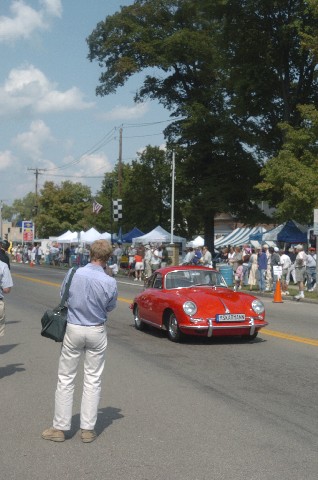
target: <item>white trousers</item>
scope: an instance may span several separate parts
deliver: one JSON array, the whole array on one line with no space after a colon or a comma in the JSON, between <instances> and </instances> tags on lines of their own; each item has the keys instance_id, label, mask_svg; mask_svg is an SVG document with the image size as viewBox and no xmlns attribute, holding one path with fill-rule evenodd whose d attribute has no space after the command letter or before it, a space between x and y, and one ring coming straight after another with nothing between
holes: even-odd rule
<instances>
[{"instance_id":1,"label":"white trousers","mask_svg":"<svg viewBox=\"0 0 318 480\"><path fill-rule=\"evenodd\" d=\"M79 361L82 354L84 353L84 376L80 418L80 429L93 430L96 423L101 390L101 376L104 368L107 343L107 338L105 325L97 326L81 326L68 323L60 355L58 375L58 381L55 396L55 412L53 422L53 427L60 430L70 430L71 426L73 399L75 380Z\"/></svg>"},{"instance_id":2,"label":"white trousers","mask_svg":"<svg viewBox=\"0 0 318 480\"><path fill-rule=\"evenodd\" d=\"M2 299L0 299L0 337L4 335L5 331L5 307L4 303Z\"/></svg>"}]
</instances>

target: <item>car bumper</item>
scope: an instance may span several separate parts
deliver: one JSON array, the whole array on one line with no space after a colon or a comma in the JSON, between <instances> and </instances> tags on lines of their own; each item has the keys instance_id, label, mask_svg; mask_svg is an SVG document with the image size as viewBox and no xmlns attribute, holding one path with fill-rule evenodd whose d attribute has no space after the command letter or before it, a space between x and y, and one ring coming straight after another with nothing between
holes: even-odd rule
<instances>
[{"instance_id":1,"label":"car bumper","mask_svg":"<svg viewBox=\"0 0 318 480\"><path fill-rule=\"evenodd\" d=\"M216 322L215 319L208 319L206 324L180 324L179 327L184 333L192 334L205 335L208 337L223 335L249 335L251 336L262 328L269 324L268 322L251 317L248 319L248 323L244 322L243 324L241 323L221 324Z\"/></svg>"}]
</instances>

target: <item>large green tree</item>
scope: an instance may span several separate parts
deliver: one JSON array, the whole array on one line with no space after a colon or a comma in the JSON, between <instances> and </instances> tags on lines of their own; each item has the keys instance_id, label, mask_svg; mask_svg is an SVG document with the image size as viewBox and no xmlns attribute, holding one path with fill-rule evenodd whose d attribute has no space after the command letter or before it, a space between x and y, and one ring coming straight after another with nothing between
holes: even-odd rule
<instances>
[{"instance_id":1,"label":"large green tree","mask_svg":"<svg viewBox=\"0 0 318 480\"><path fill-rule=\"evenodd\" d=\"M37 236L44 238L51 236L57 236L68 230L77 231L86 230L93 226L92 205L92 198L90 188L79 183L73 183L65 180L61 185L57 185L52 182L45 182L43 187L40 191L39 200L39 207L38 214L35 218L37 229Z\"/></svg>"},{"instance_id":2,"label":"large green tree","mask_svg":"<svg viewBox=\"0 0 318 480\"><path fill-rule=\"evenodd\" d=\"M186 197L192 209L204 230L207 243L212 247L213 239L213 221L215 213L229 211L251 220L257 209L251 199L253 186L258 179L260 166L253 155L244 145L243 131L230 114L225 83L224 59L220 55L223 38L222 17L223 0L212 2L205 0L137 0L130 6L121 8L119 12L99 23L88 39L90 61L97 60L103 69L96 92L99 96L113 93L133 75L142 71L146 72L145 80L136 95L137 102L147 98L156 99L172 112L172 117L180 118L166 132L170 148L179 148L182 153L182 170L185 183L192 188L186 188ZM156 210L161 209L157 203Z\"/></svg>"},{"instance_id":3,"label":"large green tree","mask_svg":"<svg viewBox=\"0 0 318 480\"><path fill-rule=\"evenodd\" d=\"M277 206L276 215L277 220L295 219L301 223L310 224L313 222L313 209L318 207L318 112L313 105L299 107L299 112L302 119L300 127L293 127L289 124L285 123L280 126L284 134L285 141L277 156L268 161L262 172L263 181L259 184L257 188L262 191L271 204Z\"/></svg>"},{"instance_id":4,"label":"large green tree","mask_svg":"<svg viewBox=\"0 0 318 480\"><path fill-rule=\"evenodd\" d=\"M229 0L224 3L223 54L228 63L223 65L227 72L227 80L226 89L229 96L229 103L232 113L245 132L247 143L257 149L258 156L264 159L276 154L282 144L284 132L279 128L279 123L284 122L297 127L301 121L298 105L311 103L318 107L317 47L318 25L318 12L316 0L245 0Z\"/></svg>"}]
</instances>

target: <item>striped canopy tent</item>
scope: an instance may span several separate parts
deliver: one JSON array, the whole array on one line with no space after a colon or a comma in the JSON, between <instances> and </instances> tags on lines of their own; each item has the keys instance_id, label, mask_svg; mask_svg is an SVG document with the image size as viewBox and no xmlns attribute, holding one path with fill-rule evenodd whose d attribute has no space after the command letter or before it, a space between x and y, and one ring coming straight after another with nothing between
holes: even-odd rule
<instances>
[{"instance_id":1,"label":"striped canopy tent","mask_svg":"<svg viewBox=\"0 0 318 480\"><path fill-rule=\"evenodd\" d=\"M259 233L263 234L267 230L263 227L247 227L245 228L238 228L226 236L220 239L216 240L214 245L216 249L217 248L229 245L234 246L240 246L244 244L250 244L250 236Z\"/></svg>"}]
</instances>

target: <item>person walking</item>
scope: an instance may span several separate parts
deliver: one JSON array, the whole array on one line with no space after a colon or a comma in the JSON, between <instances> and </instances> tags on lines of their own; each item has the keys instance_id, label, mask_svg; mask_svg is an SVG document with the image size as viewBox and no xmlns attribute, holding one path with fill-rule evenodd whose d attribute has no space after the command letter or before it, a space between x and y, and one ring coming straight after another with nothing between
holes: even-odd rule
<instances>
[{"instance_id":1,"label":"person walking","mask_svg":"<svg viewBox=\"0 0 318 480\"><path fill-rule=\"evenodd\" d=\"M144 269L144 263L143 258L140 251L138 251L135 256L134 258L135 262L135 281L140 281L142 280L142 276Z\"/></svg>"},{"instance_id":2,"label":"person walking","mask_svg":"<svg viewBox=\"0 0 318 480\"><path fill-rule=\"evenodd\" d=\"M304 298L304 284L306 277L306 266L307 256L305 252L303 250L303 246L300 244L295 247L296 254L297 253L295 261L295 278L298 285L299 293L294 298L298 301Z\"/></svg>"},{"instance_id":3,"label":"person walking","mask_svg":"<svg viewBox=\"0 0 318 480\"><path fill-rule=\"evenodd\" d=\"M258 282L257 278L258 266L258 255L252 249L252 254L251 254L249 262L250 266L249 273L248 282L249 286L249 290L252 291L254 286L256 286Z\"/></svg>"},{"instance_id":4,"label":"person walking","mask_svg":"<svg viewBox=\"0 0 318 480\"><path fill-rule=\"evenodd\" d=\"M57 386L55 396L55 409L52 427L43 431L41 438L62 443L65 439L65 432L71 429L72 410L75 379L80 358L84 354L84 380L80 416L81 439L85 443L90 443L96 439L95 425L97 420L97 414L101 391L101 378L104 367L107 342L107 337L105 325L108 313L115 309L118 295L116 280L105 273L107 262L112 252L112 245L107 240L97 240L91 246L90 254L91 262L76 271L73 277L69 292L68 304L67 327L60 355ZM67 281L72 270L70 269L63 282L61 290L62 297Z\"/></svg>"},{"instance_id":5,"label":"person walking","mask_svg":"<svg viewBox=\"0 0 318 480\"><path fill-rule=\"evenodd\" d=\"M314 291L316 284L316 257L315 248L311 247L310 247L308 251L306 266L307 289L308 293Z\"/></svg>"},{"instance_id":6,"label":"person walking","mask_svg":"<svg viewBox=\"0 0 318 480\"><path fill-rule=\"evenodd\" d=\"M282 279L281 277L282 283L282 295L289 295L287 279L289 270L291 266L291 260L289 256L286 252L282 251L281 250L280 260L282 268Z\"/></svg>"},{"instance_id":7,"label":"person walking","mask_svg":"<svg viewBox=\"0 0 318 480\"><path fill-rule=\"evenodd\" d=\"M270 246L269 251L271 255L271 259L270 262L271 266L272 286L274 293L276 289L276 284L278 279L278 275L274 273L276 271L275 267L277 267L281 266L280 256L278 247L271 247Z\"/></svg>"},{"instance_id":8,"label":"person walking","mask_svg":"<svg viewBox=\"0 0 318 480\"><path fill-rule=\"evenodd\" d=\"M202 249L203 254L201 258L201 262L200 263L204 265L212 268L212 256L210 251L209 251L207 246L203 246L203 251Z\"/></svg>"},{"instance_id":9,"label":"person walking","mask_svg":"<svg viewBox=\"0 0 318 480\"><path fill-rule=\"evenodd\" d=\"M0 237L0 261L1 261L7 264L10 271L10 260L8 254L6 253L10 244L9 243L7 240L2 240Z\"/></svg>"},{"instance_id":10,"label":"person walking","mask_svg":"<svg viewBox=\"0 0 318 480\"><path fill-rule=\"evenodd\" d=\"M5 330L5 305L3 299L5 294L10 293L13 283L10 271L8 265L4 262L0 260L0 337L4 336Z\"/></svg>"},{"instance_id":11,"label":"person walking","mask_svg":"<svg viewBox=\"0 0 318 480\"><path fill-rule=\"evenodd\" d=\"M267 269L267 265L268 261L267 262L266 248L261 248L263 249L258 251L258 261L259 281L259 288L260 292L264 292L265 290L265 277Z\"/></svg>"}]
</instances>

